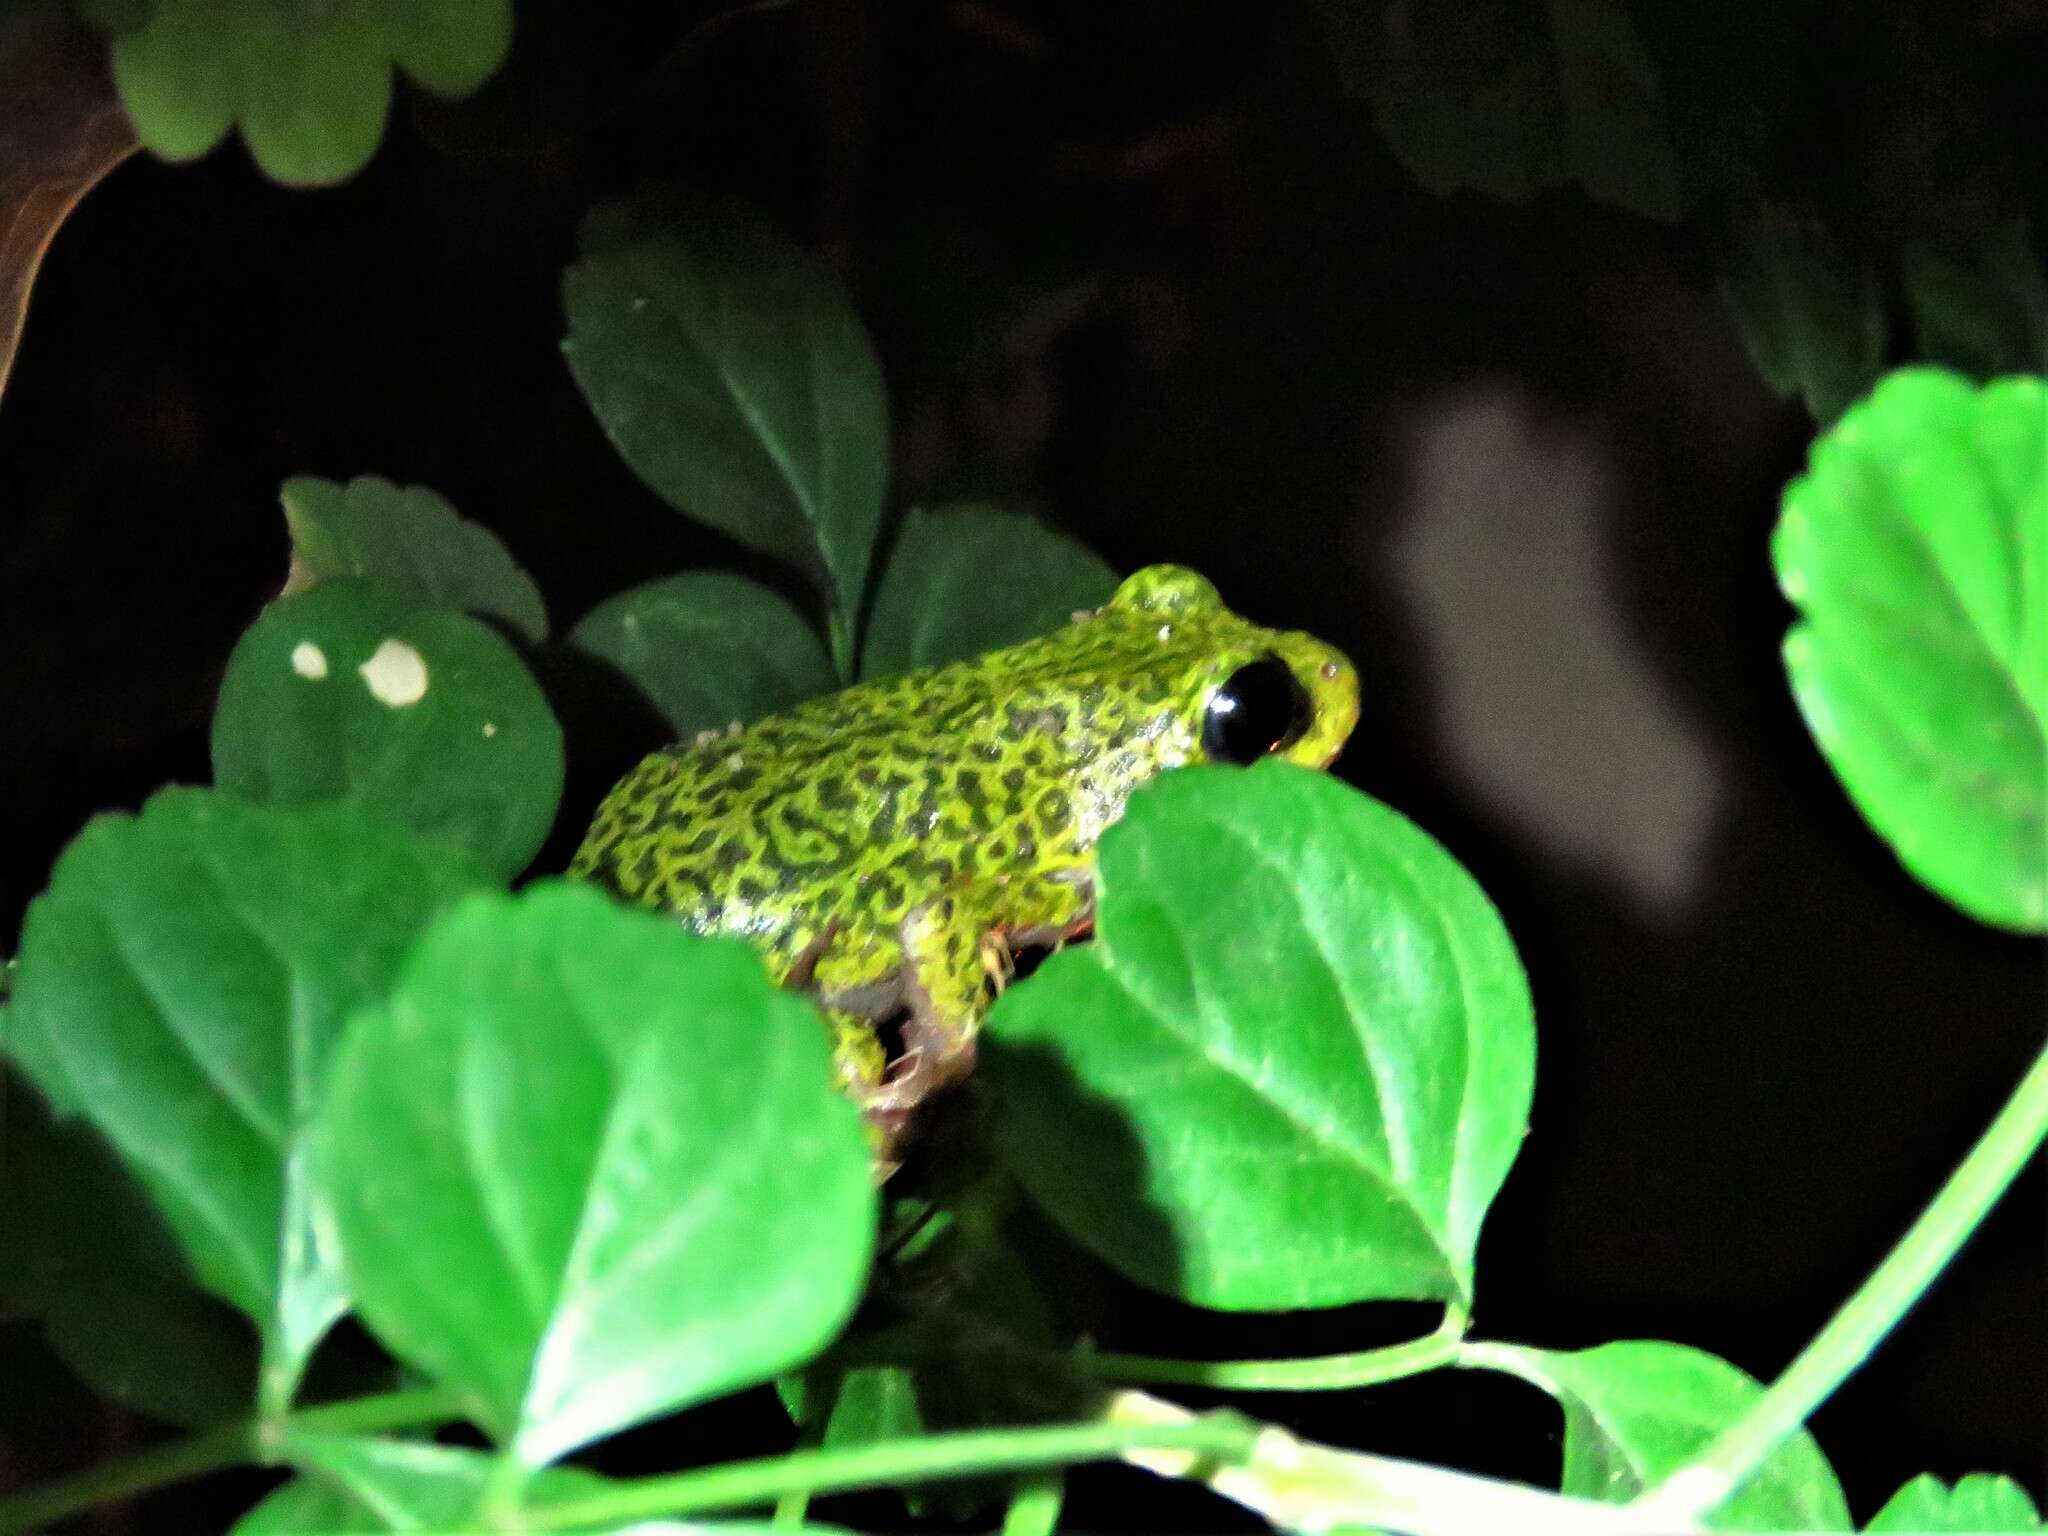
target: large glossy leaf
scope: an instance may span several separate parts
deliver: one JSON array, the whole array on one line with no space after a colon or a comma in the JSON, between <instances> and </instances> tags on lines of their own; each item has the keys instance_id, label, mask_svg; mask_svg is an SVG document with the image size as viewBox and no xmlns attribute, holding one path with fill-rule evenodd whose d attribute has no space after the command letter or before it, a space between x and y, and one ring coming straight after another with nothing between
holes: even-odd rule
<instances>
[{"instance_id":1,"label":"large glossy leaf","mask_svg":"<svg viewBox=\"0 0 2048 1536\"><path fill-rule=\"evenodd\" d=\"M1922 1474L1905 1483L1864 1528L1870 1532L1967 1533L2026 1533L2047 1529L2028 1493L2009 1477L1980 1473L1963 1476L1951 1486L1930 1474Z\"/></svg>"},{"instance_id":2,"label":"large glossy leaf","mask_svg":"<svg viewBox=\"0 0 2048 1536\"><path fill-rule=\"evenodd\" d=\"M1882 370L1888 338L1884 298L1876 266L1866 254L1849 250L1812 205L1782 200L1744 203L1731 209L1716 249L1722 291L1739 324L1746 347L1767 384L1780 395L1799 396L1818 423L1829 423L1873 385Z\"/></svg>"},{"instance_id":3,"label":"large glossy leaf","mask_svg":"<svg viewBox=\"0 0 2048 1536\"><path fill-rule=\"evenodd\" d=\"M813 626L782 597L757 583L727 572L690 572L663 578L615 595L588 613L571 632L571 643L617 666L654 704L679 739L780 711L837 687L834 670Z\"/></svg>"},{"instance_id":4,"label":"large glossy leaf","mask_svg":"<svg viewBox=\"0 0 2048 1536\"><path fill-rule=\"evenodd\" d=\"M853 1106L833 1090L826 1034L810 1007L772 986L756 954L740 942L701 939L579 886L542 885L521 898L477 898L435 925L414 954L388 1004L360 1014L345 1040L315 1135L326 1229L343 1254L362 1317L400 1357L461 1393L473 1414L523 1462L534 1466L641 1419L769 1378L820 1349L843 1323L863 1287L876 1217L866 1141Z\"/></svg>"},{"instance_id":5,"label":"large glossy leaf","mask_svg":"<svg viewBox=\"0 0 2048 1536\"><path fill-rule=\"evenodd\" d=\"M485 878L460 850L419 843L350 807L267 810L214 791L167 790L136 816L97 817L65 852L25 922L16 995L7 1013L9 1054L60 1111L87 1117L141 1179L204 1286L254 1319L262 1336L267 1406L280 1405L316 1342L346 1305L340 1276L312 1233L303 1140L314 1094L347 1012L383 994L407 945L428 918Z\"/></svg>"},{"instance_id":6,"label":"large glossy leaf","mask_svg":"<svg viewBox=\"0 0 2048 1536\"><path fill-rule=\"evenodd\" d=\"M1664 1341L1630 1339L1570 1353L1491 1344L1474 1348L1471 1362L1506 1371L1541 1387L1559 1402L1566 1418L1562 1493L1626 1504L1704 1449L1761 1395L1763 1388L1739 1368L1707 1352ZM1785 1442L1705 1521L1711 1529L1841 1531L1853 1528L1841 1488L1816 1442L1802 1429Z\"/></svg>"},{"instance_id":7,"label":"large glossy leaf","mask_svg":"<svg viewBox=\"0 0 2048 1536\"><path fill-rule=\"evenodd\" d=\"M391 98L394 66L429 90L449 95L470 94L498 69L510 48L511 0L466 0L460 4L421 4L416 0L354 0L310 6L295 0L154 0L144 21L114 38L114 72L124 105L146 147L171 160L205 155L238 123L257 164L275 181L324 185L349 177L369 160L382 136Z\"/></svg>"},{"instance_id":8,"label":"large glossy leaf","mask_svg":"<svg viewBox=\"0 0 2048 1536\"><path fill-rule=\"evenodd\" d=\"M824 268L753 213L736 204L644 203L600 206L584 222L581 259L564 275L567 362L607 434L640 477L671 505L748 546L791 562L817 583L830 613L842 672L877 533L888 468L887 404L880 369L859 317Z\"/></svg>"},{"instance_id":9,"label":"large glossy leaf","mask_svg":"<svg viewBox=\"0 0 2048 1536\"><path fill-rule=\"evenodd\" d=\"M959 505L933 510L915 509L907 515L879 584L863 647L861 675L879 677L960 659L1046 633L1067 624L1076 610L1095 608L1108 600L1118 583L1115 573L1089 549L1031 518L981 505Z\"/></svg>"},{"instance_id":10,"label":"large glossy leaf","mask_svg":"<svg viewBox=\"0 0 2048 1536\"><path fill-rule=\"evenodd\" d=\"M2048 927L2048 506L2048 383L2021 376L1976 390L1952 374L1915 368L1894 374L1815 445L1808 471L1788 488L1772 548L1779 584L1803 615L1784 643L1793 693L1810 730L1860 811L1920 881L1979 920L2034 933Z\"/></svg>"},{"instance_id":11,"label":"large glossy leaf","mask_svg":"<svg viewBox=\"0 0 2048 1536\"><path fill-rule=\"evenodd\" d=\"M1333 780L1274 760L1251 769L1183 768L1139 792L1100 846L1097 941L1056 955L998 1002L990 1020L997 1123L1008 1160L1031 1193L1085 1244L1138 1281L1207 1306L1274 1309L1392 1298L1468 1298L1478 1227L1523 1138L1532 1084L1533 1036L1527 984L1497 913L1450 856L1400 815Z\"/></svg>"},{"instance_id":12,"label":"large glossy leaf","mask_svg":"<svg viewBox=\"0 0 2048 1536\"><path fill-rule=\"evenodd\" d=\"M536 585L491 530L460 516L442 496L427 487L400 487L379 476L360 476L345 485L313 476L299 476L285 482L280 493L293 544L293 561L287 594L336 577L363 577L400 592L418 602L502 618L534 641L545 639L548 627L544 604Z\"/></svg>"},{"instance_id":13,"label":"large glossy leaf","mask_svg":"<svg viewBox=\"0 0 2048 1536\"><path fill-rule=\"evenodd\" d=\"M517 874L539 848L553 821L564 773L562 733L538 686L506 642L480 622L448 609L425 607L379 584L335 579L274 604L243 634L230 660L213 723L211 755L219 784L267 804L289 804L346 799L429 838L464 845L501 876Z\"/></svg>"}]
</instances>

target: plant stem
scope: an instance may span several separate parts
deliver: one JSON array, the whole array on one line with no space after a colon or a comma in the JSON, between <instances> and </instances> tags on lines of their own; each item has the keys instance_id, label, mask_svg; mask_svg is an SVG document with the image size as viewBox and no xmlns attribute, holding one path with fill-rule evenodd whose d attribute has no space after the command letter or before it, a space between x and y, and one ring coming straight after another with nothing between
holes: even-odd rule
<instances>
[{"instance_id":1,"label":"plant stem","mask_svg":"<svg viewBox=\"0 0 2048 1536\"><path fill-rule=\"evenodd\" d=\"M1256 1427L1232 1415L1208 1414L1184 1423L1157 1425L1094 1422L1015 1429L975 1430L811 1451L722 1464L671 1475L637 1480L614 1489L532 1506L526 1516L535 1529L622 1525L645 1519L757 1507L799 1490L818 1495L1118 1458L1135 1449L1183 1450L1226 1463L1248 1455L1257 1435Z\"/></svg>"},{"instance_id":2,"label":"plant stem","mask_svg":"<svg viewBox=\"0 0 2048 1536\"><path fill-rule=\"evenodd\" d=\"M451 1395L438 1389L415 1389L343 1401L303 1410L280 1420L254 1417L218 1427L188 1439L153 1448L129 1459L97 1466L72 1476L0 1501L0 1536L30 1530L102 1503L131 1497L159 1486L242 1464L266 1462L283 1428L340 1433L373 1433L442 1422L460 1415Z\"/></svg>"},{"instance_id":3,"label":"plant stem","mask_svg":"<svg viewBox=\"0 0 2048 1536\"><path fill-rule=\"evenodd\" d=\"M2048 1135L2048 1050L2044 1050L1993 1122L1912 1227L1864 1283L1749 1410L1703 1451L1632 1506L1658 1517L1701 1515L1719 1504L1864 1361L1942 1271Z\"/></svg>"},{"instance_id":4,"label":"plant stem","mask_svg":"<svg viewBox=\"0 0 2048 1536\"><path fill-rule=\"evenodd\" d=\"M854 681L855 658L850 620L835 603L828 606L827 625L829 652L841 686L850 686Z\"/></svg>"},{"instance_id":5,"label":"plant stem","mask_svg":"<svg viewBox=\"0 0 2048 1536\"><path fill-rule=\"evenodd\" d=\"M1245 1391L1325 1391L1369 1386L1415 1375L1453 1363L1469 1327L1469 1315L1464 1307L1447 1303L1441 1324L1432 1334L1400 1344L1344 1354L1310 1358L1197 1361L1108 1352L1086 1352L1073 1357L1075 1364L1089 1375L1102 1381L1132 1384L1162 1384Z\"/></svg>"}]
</instances>

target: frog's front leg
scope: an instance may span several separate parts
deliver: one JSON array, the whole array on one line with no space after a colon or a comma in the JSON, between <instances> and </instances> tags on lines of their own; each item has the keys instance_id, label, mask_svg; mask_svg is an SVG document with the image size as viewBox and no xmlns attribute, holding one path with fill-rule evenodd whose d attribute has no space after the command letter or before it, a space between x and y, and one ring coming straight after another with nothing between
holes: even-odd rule
<instances>
[{"instance_id":1,"label":"frog's front leg","mask_svg":"<svg viewBox=\"0 0 2048 1536\"><path fill-rule=\"evenodd\" d=\"M1092 885L1083 867L1042 873L960 879L907 915L900 930L905 967L903 993L909 1012L903 1026L904 1052L869 1102L884 1114L906 1114L934 1093L965 1076L974 1061L974 1045L992 982L998 990L1009 974L1011 948L1054 943L1085 931L1092 924Z\"/></svg>"}]
</instances>

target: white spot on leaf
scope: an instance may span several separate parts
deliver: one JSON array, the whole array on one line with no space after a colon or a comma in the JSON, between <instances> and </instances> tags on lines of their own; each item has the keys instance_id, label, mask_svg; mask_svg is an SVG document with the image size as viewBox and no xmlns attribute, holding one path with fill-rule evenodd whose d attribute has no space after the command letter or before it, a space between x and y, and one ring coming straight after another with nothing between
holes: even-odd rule
<instances>
[{"instance_id":1,"label":"white spot on leaf","mask_svg":"<svg viewBox=\"0 0 2048 1536\"><path fill-rule=\"evenodd\" d=\"M308 639L299 643L291 652L290 661L293 669L300 677L316 681L325 679L328 672L327 660L321 648Z\"/></svg>"},{"instance_id":2,"label":"white spot on leaf","mask_svg":"<svg viewBox=\"0 0 2048 1536\"><path fill-rule=\"evenodd\" d=\"M426 694L428 687L428 671L423 658L415 648L402 640L386 637L368 660L358 669L373 697L390 708L403 708L417 704Z\"/></svg>"},{"instance_id":3,"label":"white spot on leaf","mask_svg":"<svg viewBox=\"0 0 2048 1536\"><path fill-rule=\"evenodd\" d=\"M483 723L482 728L482 735L487 738L491 738L495 736L497 732L497 728L494 723L488 721Z\"/></svg>"}]
</instances>

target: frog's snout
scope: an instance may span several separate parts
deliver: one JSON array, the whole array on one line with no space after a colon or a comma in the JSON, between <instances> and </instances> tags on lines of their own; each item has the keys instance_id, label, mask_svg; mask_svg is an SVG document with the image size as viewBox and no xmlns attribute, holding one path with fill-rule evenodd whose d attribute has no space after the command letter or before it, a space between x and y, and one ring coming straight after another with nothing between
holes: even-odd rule
<instances>
[{"instance_id":1,"label":"frog's snout","mask_svg":"<svg viewBox=\"0 0 2048 1536\"><path fill-rule=\"evenodd\" d=\"M1316 769L1327 768L1338 756L1357 723L1359 712L1359 682L1355 667L1341 652L1306 634L1289 635L1283 653L1308 696L1312 707L1312 721L1306 732L1279 755L1289 760Z\"/></svg>"}]
</instances>

